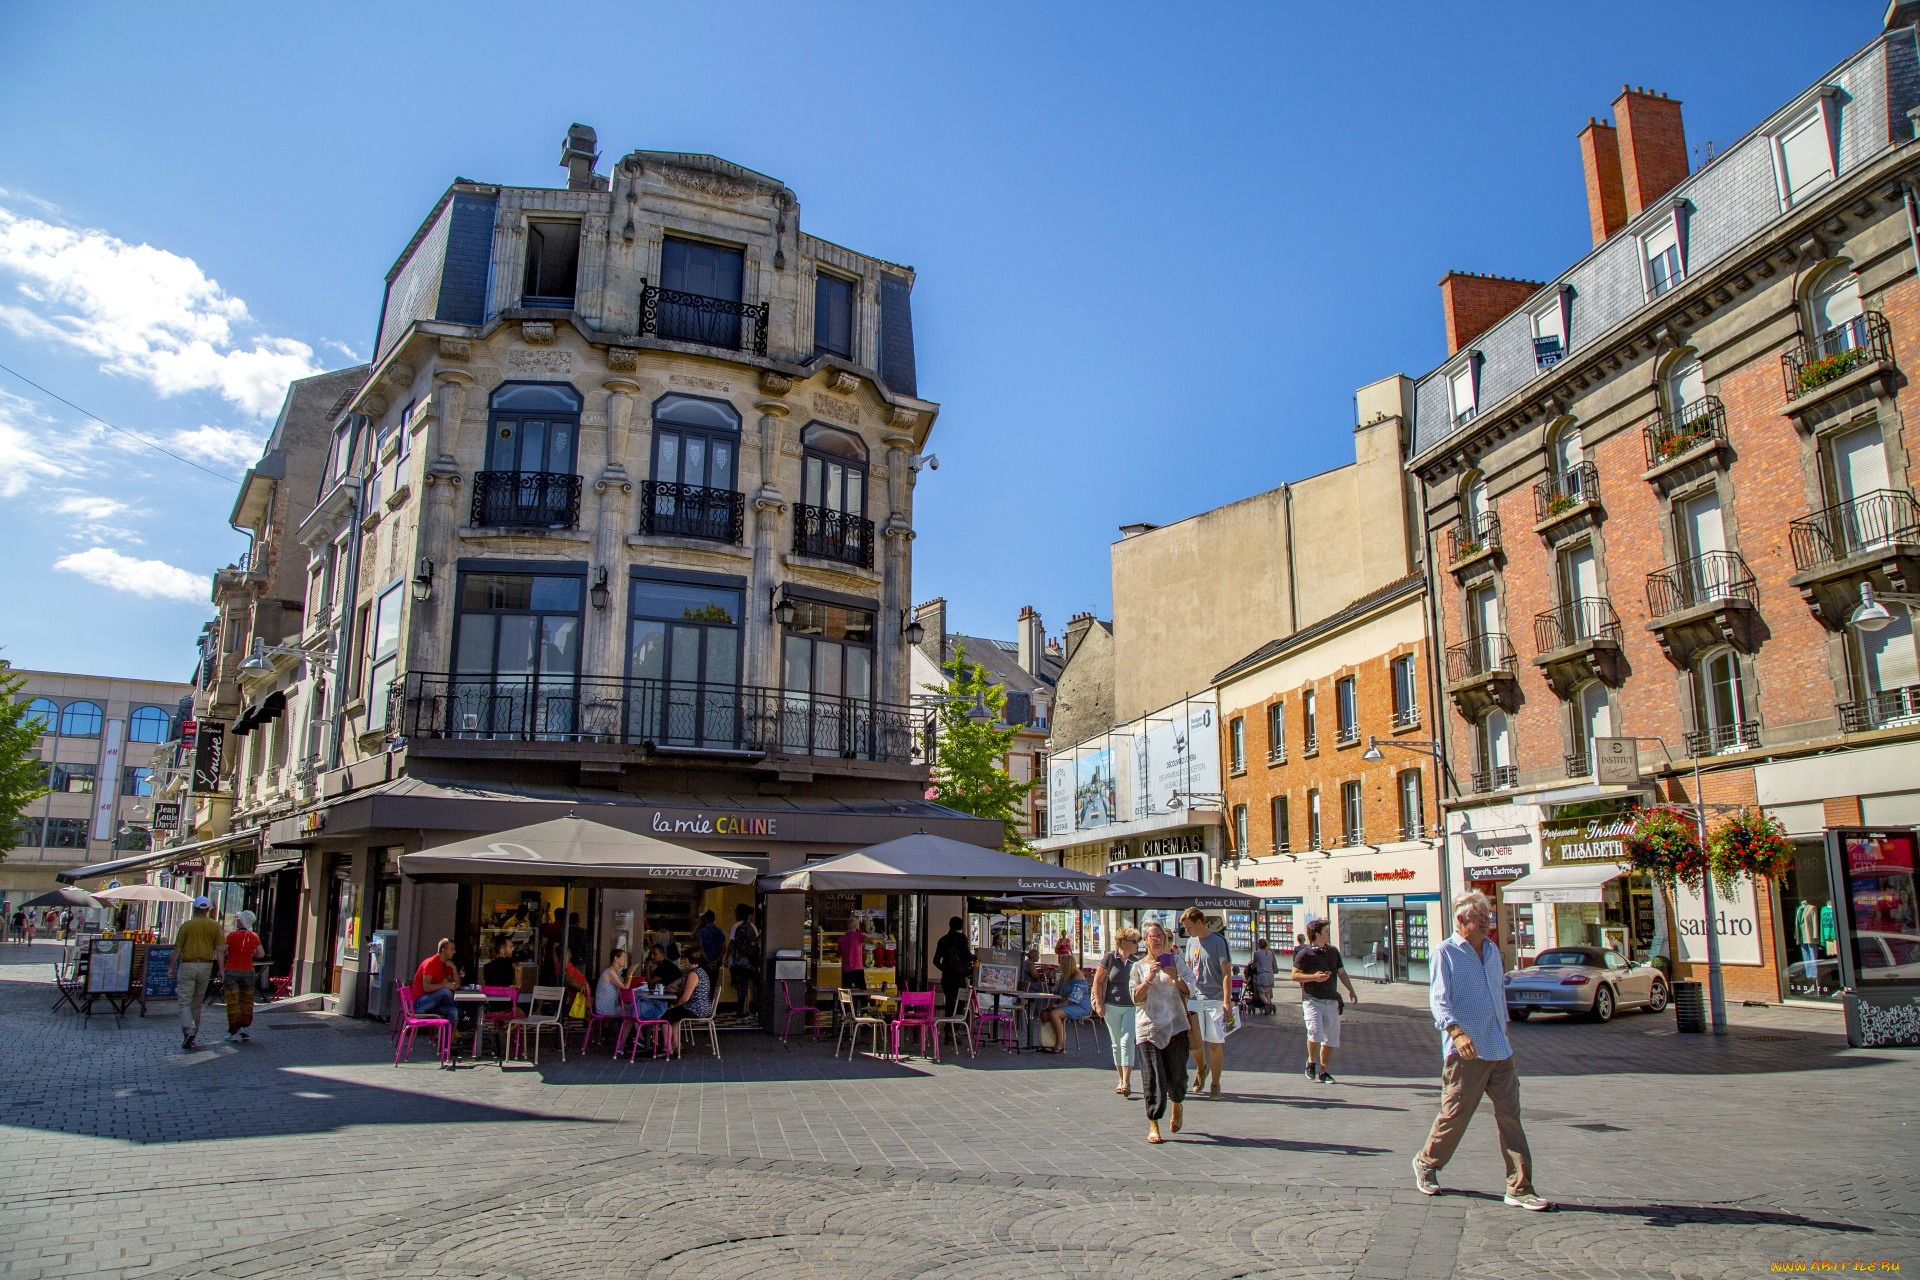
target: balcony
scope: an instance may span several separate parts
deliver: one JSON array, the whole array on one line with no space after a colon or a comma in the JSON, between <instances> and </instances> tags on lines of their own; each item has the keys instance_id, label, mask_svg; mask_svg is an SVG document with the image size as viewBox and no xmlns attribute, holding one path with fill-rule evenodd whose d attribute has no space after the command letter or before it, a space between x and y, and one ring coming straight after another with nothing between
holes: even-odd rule
<instances>
[{"instance_id":1,"label":"balcony","mask_svg":"<svg viewBox=\"0 0 1920 1280\"><path fill-rule=\"evenodd\" d=\"M1472 793L1479 794L1512 788L1518 785L1518 774L1517 767L1510 765L1499 765L1485 771L1475 771L1471 776Z\"/></svg>"},{"instance_id":2,"label":"balcony","mask_svg":"<svg viewBox=\"0 0 1920 1280\"><path fill-rule=\"evenodd\" d=\"M1647 575L1646 596L1651 618L1648 624L1671 662L1685 668L1699 652L1726 642L1751 653L1758 644L1752 628L1758 605L1757 582L1739 553L1714 550Z\"/></svg>"},{"instance_id":3,"label":"balcony","mask_svg":"<svg viewBox=\"0 0 1920 1280\"><path fill-rule=\"evenodd\" d=\"M1534 660L1563 699L1589 679L1598 679L1618 687L1624 674L1620 669L1623 629L1611 601L1601 597L1580 597L1535 616L1534 624L1537 655Z\"/></svg>"},{"instance_id":4,"label":"balcony","mask_svg":"<svg viewBox=\"0 0 1920 1280\"><path fill-rule=\"evenodd\" d=\"M1599 506L1600 496L1597 465L1590 462L1582 462L1565 471L1538 482L1535 487L1536 530L1541 531Z\"/></svg>"},{"instance_id":5,"label":"balcony","mask_svg":"<svg viewBox=\"0 0 1920 1280\"><path fill-rule=\"evenodd\" d=\"M1570 779L1586 778L1592 776L1593 770L1590 752L1585 751L1564 756L1565 775Z\"/></svg>"},{"instance_id":6,"label":"balcony","mask_svg":"<svg viewBox=\"0 0 1920 1280\"><path fill-rule=\"evenodd\" d=\"M1352 848L1363 846L1367 844L1364 828L1360 826L1355 826L1347 829L1343 834L1342 841L1343 847Z\"/></svg>"},{"instance_id":7,"label":"balcony","mask_svg":"<svg viewBox=\"0 0 1920 1280\"><path fill-rule=\"evenodd\" d=\"M1806 339L1781 356L1786 395L1789 403L1816 395L1823 399L1843 381L1849 386L1871 379L1866 376L1856 379L1850 376L1863 371L1891 370L1894 365L1890 326L1882 313L1867 311L1819 335Z\"/></svg>"},{"instance_id":8,"label":"balcony","mask_svg":"<svg viewBox=\"0 0 1920 1280\"><path fill-rule=\"evenodd\" d=\"M1752 720L1742 720L1733 723L1688 731L1685 736L1686 750L1690 756L1697 757L1728 754L1759 749L1761 745L1759 722Z\"/></svg>"},{"instance_id":9,"label":"balcony","mask_svg":"<svg viewBox=\"0 0 1920 1280\"><path fill-rule=\"evenodd\" d=\"M1309 757L1318 753L1318 738L1317 731L1309 730L1303 736L1303 754Z\"/></svg>"},{"instance_id":10,"label":"balcony","mask_svg":"<svg viewBox=\"0 0 1920 1280\"><path fill-rule=\"evenodd\" d=\"M597 744L644 749L651 753L729 756L812 756L906 764L913 760L916 719L910 707L753 686L645 679L544 678L411 672L391 687L391 719L406 739L515 743Z\"/></svg>"},{"instance_id":11,"label":"balcony","mask_svg":"<svg viewBox=\"0 0 1920 1280\"><path fill-rule=\"evenodd\" d=\"M737 491L661 481L644 481L642 485L641 534L653 536L674 536L714 541L736 545L741 544L744 518L744 495Z\"/></svg>"},{"instance_id":12,"label":"balcony","mask_svg":"<svg viewBox=\"0 0 1920 1280\"><path fill-rule=\"evenodd\" d=\"M1881 591L1901 591L1920 581L1920 504L1910 492L1883 488L1794 520L1789 523L1789 543L1796 571L1788 580L1800 591L1813 613L1830 627L1839 629L1858 600L1861 585L1870 585Z\"/></svg>"},{"instance_id":13,"label":"balcony","mask_svg":"<svg viewBox=\"0 0 1920 1280\"><path fill-rule=\"evenodd\" d=\"M1445 653L1446 689L1464 718L1476 721L1495 705L1511 711L1517 703L1516 661L1512 645L1505 633L1487 633L1467 638L1466 642L1449 647Z\"/></svg>"},{"instance_id":14,"label":"balcony","mask_svg":"<svg viewBox=\"0 0 1920 1280\"><path fill-rule=\"evenodd\" d=\"M1497 512L1488 512L1476 518L1464 518L1455 522L1448 532L1448 562L1450 567L1456 570L1470 563L1499 552L1501 548L1501 535Z\"/></svg>"},{"instance_id":15,"label":"balcony","mask_svg":"<svg viewBox=\"0 0 1920 1280\"><path fill-rule=\"evenodd\" d=\"M793 508L795 515L794 553L839 561L868 569L873 567L873 522L842 511L796 503Z\"/></svg>"},{"instance_id":16,"label":"balcony","mask_svg":"<svg viewBox=\"0 0 1920 1280\"><path fill-rule=\"evenodd\" d=\"M1343 747L1353 745L1360 741L1360 731L1357 723L1338 725L1336 732L1336 746Z\"/></svg>"},{"instance_id":17,"label":"balcony","mask_svg":"<svg viewBox=\"0 0 1920 1280\"><path fill-rule=\"evenodd\" d=\"M1391 714L1391 728L1396 731L1417 728L1420 722L1420 714L1417 704L1411 703L1394 708Z\"/></svg>"},{"instance_id":18,"label":"balcony","mask_svg":"<svg viewBox=\"0 0 1920 1280\"><path fill-rule=\"evenodd\" d=\"M471 522L476 528L516 528L570 530L578 527L582 482L580 475L548 472L484 471L474 474Z\"/></svg>"},{"instance_id":19,"label":"balcony","mask_svg":"<svg viewBox=\"0 0 1920 1280\"><path fill-rule=\"evenodd\" d=\"M1843 733L1856 733L1879 729L1905 727L1920 725L1920 684L1878 692L1862 700L1841 704L1837 709Z\"/></svg>"},{"instance_id":20,"label":"balcony","mask_svg":"<svg viewBox=\"0 0 1920 1280\"><path fill-rule=\"evenodd\" d=\"M766 356L769 304L751 304L648 285L641 290L640 335L736 351L747 350L760 357Z\"/></svg>"},{"instance_id":21,"label":"balcony","mask_svg":"<svg viewBox=\"0 0 1920 1280\"><path fill-rule=\"evenodd\" d=\"M1724 448L1728 443L1725 407L1718 397L1708 396L1684 407L1677 413L1663 413L1655 423L1643 428L1643 443L1649 480L1680 465Z\"/></svg>"}]
</instances>

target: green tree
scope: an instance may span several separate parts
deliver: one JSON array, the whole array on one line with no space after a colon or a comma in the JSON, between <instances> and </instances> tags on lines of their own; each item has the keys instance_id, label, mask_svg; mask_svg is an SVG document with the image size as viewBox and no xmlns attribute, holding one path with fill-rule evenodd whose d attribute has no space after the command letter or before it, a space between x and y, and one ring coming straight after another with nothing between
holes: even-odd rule
<instances>
[{"instance_id":1,"label":"green tree","mask_svg":"<svg viewBox=\"0 0 1920 1280\"><path fill-rule=\"evenodd\" d=\"M18 844L23 832L22 816L33 801L45 795L44 774L38 751L39 723L28 719L29 698L25 694L25 677L13 671L10 662L0 658L0 861Z\"/></svg>"},{"instance_id":2,"label":"green tree","mask_svg":"<svg viewBox=\"0 0 1920 1280\"><path fill-rule=\"evenodd\" d=\"M1006 703L1005 691L990 682L984 666L966 661L964 647L959 647L952 661L942 664L945 683L926 686L927 690L946 699L937 712L937 744L933 774L936 801L961 812L1003 823L1005 849L1010 852L1031 853L1020 833L1018 813L1021 805L1039 783L1014 781L1006 771L1005 761L1020 729L1001 723ZM967 718L981 701L993 715L991 723L975 724Z\"/></svg>"}]
</instances>

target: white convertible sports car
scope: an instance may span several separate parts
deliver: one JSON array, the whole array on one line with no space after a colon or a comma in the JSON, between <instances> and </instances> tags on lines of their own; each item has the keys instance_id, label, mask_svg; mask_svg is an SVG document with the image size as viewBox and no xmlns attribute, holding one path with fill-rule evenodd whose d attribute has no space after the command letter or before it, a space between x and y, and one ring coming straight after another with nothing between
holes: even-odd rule
<instances>
[{"instance_id":1,"label":"white convertible sports car","mask_svg":"<svg viewBox=\"0 0 1920 1280\"><path fill-rule=\"evenodd\" d=\"M1506 975L1506 999L1511 1019L1523 1021L1537 1011L1591 1015L1596 1021L1606 1022L1621 1008L1643 1008L1656 1013L1666 1008L1669 998L1668 982L1658 967L1628 962L1616 952L1586 945L1550 948L1537 954L1530 965Z\"/></svg>"}]
</instances>

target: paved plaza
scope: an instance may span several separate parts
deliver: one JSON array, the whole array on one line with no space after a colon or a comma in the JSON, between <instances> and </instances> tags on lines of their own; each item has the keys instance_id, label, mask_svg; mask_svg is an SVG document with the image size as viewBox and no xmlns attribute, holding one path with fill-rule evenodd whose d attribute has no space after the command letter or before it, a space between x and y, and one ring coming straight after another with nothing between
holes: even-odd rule
<instances>
[{"instance_id":1,"label":"paved plaza","mask_svg":"<svg viewBox=\"0 0 1920 1280\"><path fill-rule=\"evenodd\" d=\"M1513 1027L1539 1188L1561 1208L1538 1215L1504 1207L1490 1114L1480 1117L1433 1199L1414 1192L1408 1167L1437 1105L1438 1045L1418 989L1363 986L1330 1087L1302 1079L1298 1013L1261 1018L1229 1042L1228 1098L1190 1103L1186 1133L1149 1148L1140 1104L1113 1096L1102 1032L1063 1059L995 1051L941 1063L835 1059L830 1042L786 1046L753 1032L725 1036L725 1058L612 1064L602 1051L564 1065L436 1071L428 1054L396 1070L384 1027L265 1006L252 1044L227 1046L220 1009L207 1009L210 1047L182 1055L171 1003L123 1020L50 1013L52 945L0 947L0 1273L13 1280L65 1277L552 1277L847 1277L1000 1280L1141 1274L1163 1277L1726 1277L1759 1275L1786 1261L1920 1263L1920 1056L1846 1048L1835 1014L1739 1008L1729 1037L1676 1036L1671 1016L1625 1015L1605 1027L1548 1018Z\"/></svg>"}]
</instances>

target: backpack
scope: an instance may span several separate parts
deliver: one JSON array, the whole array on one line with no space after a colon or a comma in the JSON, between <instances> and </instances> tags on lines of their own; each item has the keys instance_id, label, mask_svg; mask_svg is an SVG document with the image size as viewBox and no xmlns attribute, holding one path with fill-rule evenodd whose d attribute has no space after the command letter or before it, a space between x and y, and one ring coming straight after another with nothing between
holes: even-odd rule
<instances>
[{"instance_id":1,"label":"backpack","mask_svg":"<svg viewBox=\"0 0 1920 1280\"><path fill-rule=\"evenodd\" d=\"M758 932L751 923L743 921L736 926L730 963L730 967L759 969L762 958Z\"/></svg>"}]
</instances>

